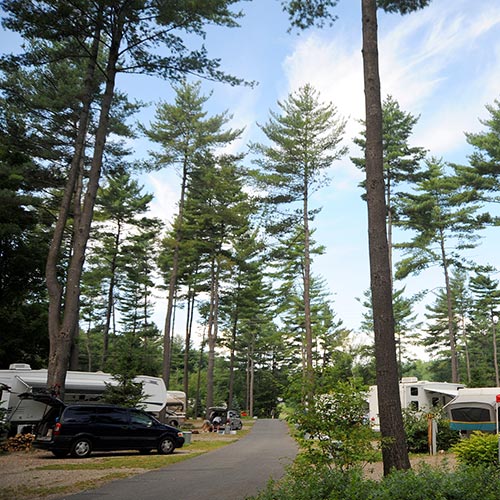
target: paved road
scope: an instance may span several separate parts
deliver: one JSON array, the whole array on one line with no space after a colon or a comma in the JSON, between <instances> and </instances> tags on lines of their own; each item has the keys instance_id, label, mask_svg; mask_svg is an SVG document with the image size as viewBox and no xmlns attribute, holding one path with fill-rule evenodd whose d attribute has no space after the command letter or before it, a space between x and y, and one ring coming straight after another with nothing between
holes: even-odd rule
<instances>
[{"instance_id":1,"label":"paved road","mask_svg":"<svg viewBox=\"0 0 500 500\"><path fill-rule=\"evenodd\" d=\"M285 465L289 464L298 451L295 443L288 434L286 424L278 420L263 419L256 421L251 432L246 436L234 443L203 455L154 471L109 483L99 488L66 497L72 500L155 500L161 499L178 500L243 500L249 496L254 495L265 487L270 477L277 479L283 474Z\"/></svg>"}]
</instances>

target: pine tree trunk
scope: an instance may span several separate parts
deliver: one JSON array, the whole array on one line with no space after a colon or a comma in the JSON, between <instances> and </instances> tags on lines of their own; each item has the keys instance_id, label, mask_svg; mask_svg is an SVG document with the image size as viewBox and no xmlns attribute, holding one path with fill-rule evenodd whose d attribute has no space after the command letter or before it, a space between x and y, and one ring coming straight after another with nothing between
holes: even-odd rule
<instances>
[{"instance_id":1,"label":"pine tree trunk","mask_svg":"<svg viewBox=\"0 0 500 500\"><path fill-rule=\"evenodd\" d=\"M219 272L217 260L215 257L212 262L211 280L210 308L207 333L208 352L207 375L207 381L206 412L208 418L208 408L214 405L214 381L215 359L215 350L217 338L218 304L218 284Z\"/></svg>"},{"instance_id":2,"label":"pine tree trunk","mask_svg":"<svg viewBox=\"0 0 500 500\"><path fill-rule=\"evenodd\" d=\"M79 226L75 227L73 246L67 276L66 291L63 317L57 331L50 331L51 344L48 371L47 387L64 396L64 385L67 372L74 329L78 321L80 289L80 281L83 269L86 247L89 238L94 206L100 178L103 157L109 122L109 114L114 94L115 80L117 71L116 64L118 59L123 27L118 20L114 31L111 35L111 40L105 74L106 78L105 90L101 102L99 121L95 139L94 152L88 177L88 181Z\"/></svg>"},{"instance_id":3,"label":"pine tree trunk","mask_svg":"<svg viewBox=\"0 0 500 500\"><path fill-rule=\"evenodd\" d=\"M308 192L307 188L308 180L306 175L304 183L303 221L304 237L304 268L303 281L304 315L306 342L306 365L305 369L307 386L306 391L306 398L308 402L312 402L314 391L313 349L310 298L310 247L310 235L308 213Z\"/></svg>"},{"instance_id":4,"label":"pine tree trunk","mask_svg":"<svg viewBox=\"0 0 500 500\"><path fill-rule=\"evenodd\" d=\"M456 340L454 322L454 314L452 300L452 294L449 276L446 254L444 235L441 232L441 240L440 240L443 270L444 274L447 306L448 324L448 334L450 350L451 370L452 383L459 383L459 379L458 358L456 346Z\"/></svg>"},{"instance_id":5,"label":"pine tree trunk","mask_svg":"<svg viewBox=\"0 0 500 500\"><path fill-rule=\"evenodd\" d=\"M377 9L376 0L362 0L363 54L366 118L366 179L371 287L375 340L376 365L381 434L384 444L382 448L385 475L393 469L409 469L410 467L402 418L396 352L388 244L386 226L386 209L383 167L382 112L378 63Z\"/></svg>"},{"instance_id":6,"label":"pine tree trunk","mask_svg":"<svg viewBox=\"0 0 500 500\"><path fill-rule=\"evenodd\" d=\"M163 377L167 389L169 388L171 361L171 354L172 346L171 337L173 337L172 319L174 304L174 299L177 286L178 275L180 255L180 245L182 238L182 230L187 181L188 166L187 159L184 158L182 179L181 188L181 192L179 204L179 211L177 219L175 223L175 237L173 259L171 273L169 279L167 309L164 327L164 348L163 371Z\"/></svg>"},{"instance_id":7,"label":"pine tree trunk","mask_svg":"<svg viewBox=\"0 0 500 500\"><path fill-rule=\"evenodd\" d=\"M56 369L56 365L59 361L60 342L63 350L71 348L71 338L67 338L66 334L60 335L61 328L62 298L63 289L58 277L58 270L62 252L63 238L70 211L71 206L77 183L82 171L85 154L85 142L90 121L90 112L95 82L95 76L100 43L100 25L97 24L90 53L84 85L82 104L75 143L75 148L57 219L47 257L45 272L49 301L48 314L48 328L50 348L49 355L49 375L46 387L60 393L63 389L68 361L61 360L65 365ZM69 347L65 346L69 342Z\"/></svg>"}]
</instances>

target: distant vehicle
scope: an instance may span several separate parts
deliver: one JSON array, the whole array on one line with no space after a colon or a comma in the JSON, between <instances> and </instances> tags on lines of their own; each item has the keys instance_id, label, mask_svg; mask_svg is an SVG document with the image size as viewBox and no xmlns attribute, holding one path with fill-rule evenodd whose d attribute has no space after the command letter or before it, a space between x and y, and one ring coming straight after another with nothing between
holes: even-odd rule
<instances>
[{"instance_id":1,"label":"distant vehicle","mask_svg":"<svg viewBox=\"0 0 500 500\"><path fill-rule=\"evenodd\" d=\"M12 433L23 432L29 432L32 426L41 420L47 409L46 405L32 399L22 399L18 396L26 392L34 395L46 392L47 376L47 369L32 370L29 364L17 363L10 366L9 370L0 370L0 406L7 411L7 420L11 425ZM160 416L160 410L168 409L166 423L175 423L175 427L185 422L186 395L179 391L167 391L162 378L143 375L139 375L133 380L142 383L145 396L142 402L145 411L156 417ZM67 371L64 399L65 404L84 404L102 401L102 396L107 384L118 384L112 374L100 372Z\"/></svg>"},{"instance_id":2,"label":"distant vehicle","mask_svg":"<svg viewBox=\"0 0 500 500\"><path fill-rule=\"evenodd\" d=\"M155 448L161 454L171 454L177 448L181 448L184 443L184 437L181 431L171 426L161 423L153 417L142 410L111 405L98 404L72 405L67 406L59 399L52 397L44 397L43 402L52 408L35 427L35 439L32 444L36 448L50 451L57 457L63 457L69 454L77 458L86 458L94 451L137 450L142 453L148 453Z\"/></svg>"},{"instance_id":3,"label":"distant vehicle","mask_svg":"<svg viewBox=\"0 0 500 500\"><path fill-rule=\"evenodd\" d=\"M443 382L420 381L415 377L402 377L399 387L401 405L403 409L407 408L419 412L424 411L428 411L436 407L442 407L452 400L464 386L463 384L458 384ZM376 430L380 429L378 399L378 394L377 385L369 387L368 400L369 409L368 418L372 427Z\"/></svg>"},{"instance_id":4,"label":"distant vehicle","mask_svg":"<svg viewBox=\"0 0 500 500\"><path fill-rule=\"evenodd\" d=\"M174 427L180 427L185 421L185 417L167 409L165 412L164 423L165 423Z\"/></svg>"},{"instance_id":5,"label":"distant vehicle","mask_svg":"<svg viewBox=\"0 0 500 500\"><path fill-rule=\"evenodd\" d=\"M175 414L177 419L179 423L184 423L186 416L187 404L187 400L186 393L182 391L168 390L167 393L166 406L167 414Z\"/></svg>"},{"instance_id":6,"label":"distant vehicle","mask_svg":"<svg viewBox=\"0 0 500 500\"><path fill-rule=\"evenodd\" d=\"M450 429L462 431L461 432L467 434L473 431L493 432L497 432L497 405L496 401L497 395L500 395L500 388L489 388L463 388L459 390L457 396L447 404L444 408L450 420Z\"/></svg>"},{"instance_id":7,"label":"distant vehicle","mask_svg":"<svg viewBox=\"0 0 500 500\"><path fill-rule=\"evenodd\" d=\"M230 430L241 430L243 426L240 414L238 411L225 408L226 407L209 407L209 420L212 425L215 417L220 417L220 427L224 427L229 426Z\"/></svg>"}]
</instances>

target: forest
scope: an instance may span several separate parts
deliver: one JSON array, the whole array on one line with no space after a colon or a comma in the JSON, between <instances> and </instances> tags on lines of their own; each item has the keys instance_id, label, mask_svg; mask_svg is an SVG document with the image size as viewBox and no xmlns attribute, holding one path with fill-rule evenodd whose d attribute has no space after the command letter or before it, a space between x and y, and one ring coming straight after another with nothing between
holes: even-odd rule
<instances>
[{"instance_id":1,"label":"forest","mask_svg":"<svg viewBox=\"0 0 500 500\"><path fill-rule=\"evenodd\" d=\"M315 218L321 210L308 204L313 193L328 189L328 169L335 160L350 156L341 143L345 130L345 118L309 84L295 90L270 111L267 122L259 125L266 141L246 145L244 151L234 153L232 146L244 131L230 127L231 109L209 114L200 78L238 86L249 83L229 74L202 49L193 50L185 43L188 36L202 38L208 23L233 29L239 16L231 7L236 1L180 2L175 6L144 1L74 1L31 2L3 0L3 26L23 36L22 54L2 53L0 88L0 367L21 361L35 368L54 366L54 381L67 369L162 376L170 389L184 390L192 403L191 412L200 416L207 406L224 403L258 416L271 416L280 403L300 405L310 393L325 394L336 381L353 379L362 386L376 383L372 293L360 291L366 311L361 328L369 341L363 345L353 342L353 332L343 326L323 277L314 272L314 259L326 250L315 238ZM485 228L498 225L500 102L485 103L489 114L482 131L465 136L474 151L466 165L452 164L410 143L418 117L402 109L396 98L387 95L381 102L385 215L399 376L417 376L422 379L461 382L469 386L500 386L497 353L497 332L500 309L498 269L468 258ZM154 122L133 125L140 106L115 86L116 77L125 72L163 77L174 88L175 100L157 103ZM151 196L140 182L141 173L175 169L180 191L175 218L166 223L150 215ZM439 267L443 280L423 320L414 310L426 291L409 297L404 284L429 267ZM126 142L141 133L157 148L148 157L136 158ZM159 289L167 296L164 325L158 326L152 319ZM424 347L431 361L413 358L411 347ZM368 149L369 137L363 133L355 140L361 151ZM349 158L364 173L367 164L363 155ZM395 229L407 239L393 239Z\"/></svg>"}]
</instances>

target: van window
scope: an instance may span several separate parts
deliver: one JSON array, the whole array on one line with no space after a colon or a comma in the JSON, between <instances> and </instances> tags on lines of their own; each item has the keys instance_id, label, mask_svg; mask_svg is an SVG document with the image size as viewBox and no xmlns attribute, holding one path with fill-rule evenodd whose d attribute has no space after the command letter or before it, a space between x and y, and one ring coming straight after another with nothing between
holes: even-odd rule
<instances>
[{"instance_id":1,"label":"van window","mask_svg":"<svg viewBox=\"0 0 500 500\"><path fill-rule=\"evenodd\" d=\"M144 413L140 412L136 410L131 410L130 413L130 419L132 424L137 424L150 427L153 425L154 419L153 419L148 415Z\"/></svg>"},{"instance_id":2,"label":"van window","mask_svg":"<svg viewBox=\"0 0 500 500\"><path fill-rule=\"evenodd\" d=\"M128 414L126 409L120 408L108 408L105 407L101 408L97 408L96 415L96 422L103 424L114 424L121 425L128 424Z\"/></svg>"},{"instance_id":3,"label":"van window","mask_svg":"<svg viewBox=\"0 0 500 500\"><path fill-rule=\"evenodd\" d=\"M63 418L64 423L87 423L91 421L94 414L94 408L80 407L79 406L73 407L69 406L71 407L67 407L64 413Z\"/></svg>"}]
</instances>

